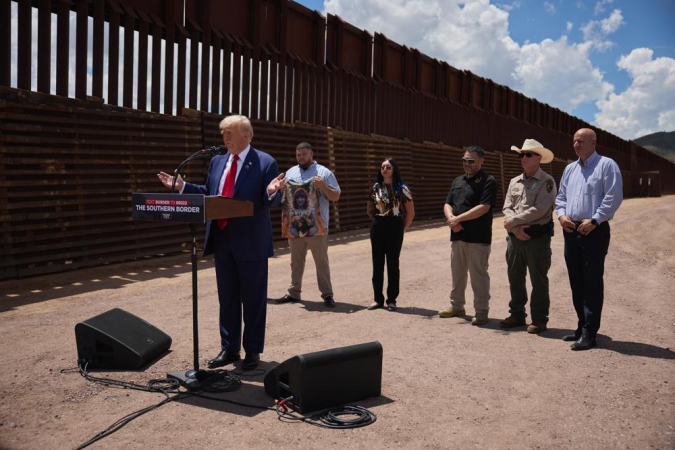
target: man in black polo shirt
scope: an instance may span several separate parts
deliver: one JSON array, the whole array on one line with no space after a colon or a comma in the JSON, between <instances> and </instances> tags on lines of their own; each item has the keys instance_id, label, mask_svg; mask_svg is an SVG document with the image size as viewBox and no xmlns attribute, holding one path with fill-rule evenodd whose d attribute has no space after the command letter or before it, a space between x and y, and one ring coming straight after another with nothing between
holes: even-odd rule
<instances>
[{"instance_id":1,"label":"man in black polo shirt","mask_svg":"<svg viewBox=\"0 0 675 450\"><path fill-rule=\"evenodd\" d=\"M482 170L484 159L484 150L478 146L467 147L462 161L465 174L456 178L453 182L444 207L444 213L451 231L451 255L452 289L450 295L451 306L439 312L440 317L445 318L461 316L465 315L465 291L467 283L467 273L470 274L472 288L474 295L474 303L475 315L472 320L472 325L481 325L487 323L488 319L490 292L490 278L488 272L488 263L491 247L493 213L492 208L496 205L497 187L496 179Z\"/></svg>"}]
</instances>

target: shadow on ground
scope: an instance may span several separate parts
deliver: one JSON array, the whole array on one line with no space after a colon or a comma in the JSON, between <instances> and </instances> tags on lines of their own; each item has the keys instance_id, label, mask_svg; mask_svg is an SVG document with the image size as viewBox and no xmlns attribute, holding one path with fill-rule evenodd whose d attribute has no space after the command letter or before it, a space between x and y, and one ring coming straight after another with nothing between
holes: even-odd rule
<instances>
[{"instance_id":1,"label":"shadow on ground","mask_svg":"<svg viewBox=\"0 0 675 450\"><path fill-rule=\"evenodd\" d=\"M109 289L118 289L129 284L161 278L174 278L191 271L192 267L189 254L182 253L177 255L158 256L59 273L16 280L8 280L0 282L0 313L12 310L21 306ZM346 244L370 238L368 229L359 229L330 234L330 246ZM275 257L287 255L289 251L287 240L279 240L275 243ZM444 226L437 221L427 221L415 225L410 232ZM214 269L212 256L198 260L198 271ZM306 307L311 311L320 309L322 304ZM354 311L348 311L343 308L342 312L354 312L363 307L354 305Z\"/></svg>"},{"instance_id":2,"label":"shadow on ground","mask_svg":"<svg viewBox=\"0 0 675 450\"><path fill-rule=\"evenodd\" d=\"M161 278L169 279L178 277L192 270L189 255L172 256L122 263L87 269L20 280L15 280L2 282L2 293L0 305L0 313L12 310L21 306L94 292L103 290L118 289L130 284ZM198 271L209 270L213 269L213 260L209 258L198 260Z\"/></svg>"},{"instance_id":3,"label":"shadow on ground","mask_svg":"<svg viewBox=\"0 0 675 450\"><path fill-rule=\"evenodd\" d=\"M605 335L599 334L597 340L597 347L589 351L606 350L613 351L624 355L645 357L650 358L670 360L675 359L675 353L671 349L644 343L624 341L615 341L610 337ZM538 336L549 339L558 339L562 340L563 336L574 333L573 329L565 329L549 328Z\"/></svg>"}]
</instances>

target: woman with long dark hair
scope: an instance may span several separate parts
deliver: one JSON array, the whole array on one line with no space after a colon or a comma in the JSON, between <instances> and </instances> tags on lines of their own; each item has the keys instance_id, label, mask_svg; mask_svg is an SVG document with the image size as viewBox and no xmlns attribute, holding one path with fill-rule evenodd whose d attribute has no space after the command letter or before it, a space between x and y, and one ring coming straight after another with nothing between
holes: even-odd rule
<instances>
[{"instance_id":1,"label":"woman with long dark hair","mask_svg":"<svg viewBox=\"0 0 675 450\"><path fill-rule=\"evenodd\" d=\"M367 206L367 212L372 221L370 233L373 269L372 283L374 292L374 303L369 306L369 310L383 308L386 300L383 294L384 272L384 266L386 260L388 279L386 305L391 312L397 309L396 300L399 294L399 257L402 245L404 232L408 229L415 215L412 196L408 187L402 179L398 165L393 158L386 158L382 163L375 182L370 190Z\"/></svg>"}]
</instances>

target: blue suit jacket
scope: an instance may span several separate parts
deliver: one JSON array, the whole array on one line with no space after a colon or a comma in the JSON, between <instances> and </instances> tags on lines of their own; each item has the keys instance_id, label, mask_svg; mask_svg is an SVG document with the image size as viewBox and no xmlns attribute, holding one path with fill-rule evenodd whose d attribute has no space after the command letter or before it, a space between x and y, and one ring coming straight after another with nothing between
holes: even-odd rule
<instances>
[{"instance_id":1,"label":"blue suit jacket","mask_svg":"<svg viewBox=\"0 0 675 450\"><path fill-rule=\"evenodd\" d=\"M243 261L259 261L273 256L272 228L270 216L270 208L278 205L282 199L279 191L270 199L267 193L266 189L269 184L278 174L278 166L273 157L266 153L257 150L251 147L238 175L233 192L232 198L253 202L254 216L228 219L227 231L229 250L236 259ZM233 156L229 153L213 157L210 163L206 183L202 185L186 183L183 192L187 194L219 195L221 186L219 184L228 161ZM206 226L206 231L204 247L204 257L214 252L211 236L212 221L208 220Z\"/></svg>"}]
</instances>

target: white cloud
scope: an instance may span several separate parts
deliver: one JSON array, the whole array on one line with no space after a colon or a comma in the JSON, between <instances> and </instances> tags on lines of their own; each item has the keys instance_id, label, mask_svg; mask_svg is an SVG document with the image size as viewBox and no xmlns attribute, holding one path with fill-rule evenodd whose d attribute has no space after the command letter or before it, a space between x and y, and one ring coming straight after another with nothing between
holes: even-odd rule
<instances>
[{"instance_id":1,"label":"white cloud","mask_svg":"<svg viewBox=\"0 0 675 450\"><path fill-rule=\"evenodd\" d=\"M547 12L551 14L555 14L557 12L556 9L555 5L550 2L546 1L543 4L544 8Z\"/></svg>"},{"instance_id":2,"label":"white cloud","mask_svg":"<svg viewBox=\"0 0 675 450\"><path fill-rule=\"evenodd\" d=\"M490 78L496 82L506 85L527 95L571 113L579 105L589 102L593 103L606 97L614 88L603 80L602 73L592 64L589 55L594 43L570 43L565 35L556 40L547 39L538 43L527 43L520 45L511 38L509 31L509 13L486 0L430 0L422 2L399 0L327 0L325 6L328 11L357 26L373 31L380 31L396 42L417 48L428 55L444 60L458 69L470 70L480 76ZM415 27L410 27L410 17L415 17ZM569 30L573 24L567 24Z\"/></svg>"},{"instance_id":3,"label":"white cloud","mask_svg":"<svg viewBox=\"0 0 675 450\"><path fill-rule=\"evenodd\" d=\"M604 36L615 32L624 24L623 17L621 11L616 8L609 17L600 21L600 27Z\"/></svg>"},{"instance_id":4,"label":"white cloud","mask_svg":"<svg viewBox=\"0 0 675 450\"><path fill-rule=\"evenodd\" d=\"M610 16L602 20L592 20L581 27L585 42L591 42L594 48L599 51L603 51L614 45L613 41L608 40L607 36L617 31L621 26L625 24L621 10L615 9Z\"/></svg>"},{"instance_id":5,"label":"white cloud","mask_svg":"<svg viewBox=\"0 0 675 450\"><path fill-rule=\"evenodd\" d=\"M588 56L589 46L584 44L568 44L566 36L557 40L547 39L541 42L524 45L521 49L519 57L519 65L515 67L512 75L516 82L519 90L529 96L569 112L573 111L577 107L585 103L597 101L604 98L613 90L613 86L603 80L602 73L593 66Z\"/></svg>"},{"instance_id":6,"label":"white cloud","mask_svg":"<svg viewBox=\"0 0 675 450\"><path fill-rule=\"evenodd\" d=\"M505 11L509 12L513 10L518 9L521 7L521 2L517 0L510 3L497 3L496 5L501 9Z\"/></svg>"},{"instance_id":7,"label":"white cloud","mask_svg":"<svg viewBox=\"0 0 675 450\"><path fill-rule=\"evenodd\" d=\"M436 1L437 6L441 11L437 20L425 28L423 37L416 41L403 37L400 42L411 44L430 54L444 59L453 66L463 69L468 69L482 76L495 79L499 78L504 82L511 81L509 76L514 66L519 65L517 61L519 46L510 36L508 30L508 14L487 2L467 2L463 7L457 3L450 8L441 1ZM396 40L400 38L391 36Z\"/></svg>"},{"instance_id":8,"label":"white cloud","mask_svg":"<svg viewBox=\"0 0 675 450\"><path fill-rule=\"evenodd\" d=\"M675 108L668 111L660 112L658 118L658 124L659 130L665 131L666 130L675 130Z\"/></svg>"},{"instance_id":9,"label":"white cloud","mask_svg":"<svg viewBox=\"0 0 675 450\"><path fill-rule=\"evenodd\" d=\"M447 0L373 0L369 1L351 0L327 0L325 4L327 11L339 15L348 22L372 32L376 31L401 44L417 48L429 55L443 59L457 68L471 70L482 76L493 77L498 76L503 80L509 80L509 73L516 62L514 57L518 50L518 44L511 39L508 30L508 13L490 4L488 0L471 1ZM415 17L415 26L410 26L411 17Z\"/></svg>"},{"instance_id":10,"label":"white cloud","mask_svg":"<svg viewBox=\"0 0 675 450\"><path fill-rule=\"evenodd\" d=\"M653 58L653 50L646 48L634 49L629 55L622 56L617 64L620 69L627 71L632 81L630 86L623 92L619 94L612 93L608 98L598 101L597 105L600 111L595 116L596 123L601 127L620 136L631 139L659 131L670 131L675 130L675 59L665 57Z\"/></svg>"},{"instance_id":11,"label":"white cloud","mask_svg":"<svg viewBox=\"0 0 675 450\"><path fill-rule=\"evenodd\" d=\"M571 32L574 26L574 24L573 23L568 21L566 24L566 31L567 33Z\"/></svg>"},{"instance_id":12,"label":"white cloud","mask_svg":"<svg viewBox=\"0 0 675 450\"><path fill-rule=\"evenodd\" d=\"M605 5L613 4L614 0L601 0L596 3L596 4L594 8L594 15L598 15L606 10Z\"/></svg>"}]
</instances>

